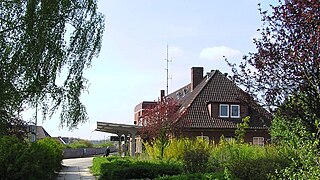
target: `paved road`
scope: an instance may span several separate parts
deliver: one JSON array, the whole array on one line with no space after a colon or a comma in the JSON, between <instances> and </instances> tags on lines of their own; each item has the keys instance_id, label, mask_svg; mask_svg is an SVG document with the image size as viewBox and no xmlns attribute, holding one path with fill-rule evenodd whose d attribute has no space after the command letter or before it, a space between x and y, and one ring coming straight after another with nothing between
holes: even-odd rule
<instances>
[{"instance_id":1,"label":"paved road","mask_svg":"<svg viewBox=\"0 0 320 180\"><path fill-rule=\"evenodd\" d=\"M93 157L89 157L88 158L84 158L64 159L63 162L63 166L64 166L61 171L60 171L56 180L95 180L95 177L90 173L89 168L92 164Z\"/></svg>"}]
</instances>

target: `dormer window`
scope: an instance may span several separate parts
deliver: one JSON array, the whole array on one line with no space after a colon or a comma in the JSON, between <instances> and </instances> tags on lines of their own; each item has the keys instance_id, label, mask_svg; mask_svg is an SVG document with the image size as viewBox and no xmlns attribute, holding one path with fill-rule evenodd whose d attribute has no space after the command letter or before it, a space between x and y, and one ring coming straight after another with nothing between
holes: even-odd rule
<instances>
[{"instance_id":1,"label":"dormer window","mask_svg":"<svg viewBox=\"0 0 320 180\"><path fill-rule=\"evenodd\" d=\"M225 104L220 104L219 109L219 117L226 118L240 118L240 105L236 105L232 104L233 105Z\"/></svg>"},{"instance_id":2,"label":"dormer window","mask_svg":"<svg viewBox=\"0 0 320 180\"><path fill-rule=\"evenodd\" d=\"M232 105L230 106L231 114L231 118L240 118L240 106L238 105Z\"/></svg>"},{"instance_id":3,"label":"dormer window","mask_svg":"<svg viewBox=\"0 0 320 180\"><path fill-rule=\"evenodd\" d=\"M222 117L229 117L229 105L227 104L220 104L219 116Z\"/></svg>"}]
</instances>

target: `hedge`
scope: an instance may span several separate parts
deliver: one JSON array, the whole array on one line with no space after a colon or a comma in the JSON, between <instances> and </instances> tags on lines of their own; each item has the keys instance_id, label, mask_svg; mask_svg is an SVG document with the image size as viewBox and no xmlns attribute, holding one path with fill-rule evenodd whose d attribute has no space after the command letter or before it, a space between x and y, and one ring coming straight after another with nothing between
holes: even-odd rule
<instances>
[{"instance_id":1,"label":"hedge","mask_svg":"<svg viewBox=\"0 0 320 180\"><path fill-rule=\"evenodd\" d=\"M97 169L97 163L100 163L100 179L147 179L145 178L153 179L160 176L169 175L169 176L181 174L183 171L183 165L175 162L156 161L152 161L140 160L132 158L110 157L105 158L105 157L94 158L93 164L93 168ZM107 160L98 159L103 158Z\"/></svg>"},{"instance_id":2,"label":"hedge","mask_svg":"<svg viewBox=\"0 0 320 180\"><path fill-rule=\"evenodd\" d=\"M0 179L7 180L24 179L28 180L37 179L52 179L55 175L55 171L59 170L63 156L62 157L63 150L63 146L56 141L52 139L47 139L47 138L31 143L24 142L19 140L15 137L11 136L2 136L0 139Z\"/></svg>"}]
</instances>

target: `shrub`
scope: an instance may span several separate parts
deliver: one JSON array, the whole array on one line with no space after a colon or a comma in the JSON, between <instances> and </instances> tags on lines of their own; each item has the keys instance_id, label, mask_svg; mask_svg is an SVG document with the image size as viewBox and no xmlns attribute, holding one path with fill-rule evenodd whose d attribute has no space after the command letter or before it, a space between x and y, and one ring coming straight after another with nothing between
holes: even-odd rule
<instances>
[{"instance_id":1,"label":"shrub","mask_svg":"<svg viewBox=\"0 0 320 180\"><path fill-rule=\"evenodd\" d=\"M200 139L195 140L191 140L187 138L174 138L169 141L169 142L167 146L164 151L164 155L163 159L166 160L183 160L183 157L186 150L194 148L200 148L200 149L204 147L208 150L209 146L208 142L200 138ZM160 151L161 153L159 142L156 140L150 144L148 143L144 143L145 151L146 149L146 154L152 159L160 159Z\"/></svg>"},{"instance_id":2,"label":"shrub","mask_svg":"<svg viewBox=\"0 0 320 180\"><path fill-rule=\"evenodd\" d=\"M215 180L219 179L220 180L225 179L223 173L196 173L194 174L185 174L170 176L165 176L157 178L155 179L158 180L191 180L195 179L208 180Z\"/></svg>"},{"instance_id":3,"label":"shrub","mask_svg":"<svg viewBox=\"0 0 320 180\"><path fill-rule=\"evenodd\" d=\"M92 148L93 146L93 145L90 141L81 139L79 140L77 140L73 142L68 145L67 144L67 148L76 148L74 149L79 148Z\"/></svg>"},{"instance_id":4,"label":"shrub","mask_svg":"<svg viewBox=\"0 0 320 180\"><path fill-rule=\"evenodd\" d=\"M29 144L25 142L17 140L15 137L5 137L0 137L0 160L1 166L0 175L0 179L50 179L54 176L54 172L60 168L62 159L62 154L63 146L54 140L50 139L45 139Z\"/></svg>"},{"instance_id":5,"label":"shrub","mask_svg":"<svg viewBox=\"0 0 320 180\"><path fill-rule=\"evenodd\" d=\"M24 142L15 137L11 136L2 136L0 139L0 179L21 179L23 178L16 174L16 173L22 170L21 164L17 163L17 159L25 152L28 146L27 143Z\"/></svg>"},{"instance_id":6,"label":"shrub","mask_svg":"<svg viewBox=\"0 0 320 180\"><path fill-rule=\"evenodd\" d=\"M94 143L93 147L98 148L104 148L114 146L114 143L112 142L103 142L105 143L95 144Z\"/></svg>"},{"instance_id":7,"label":"shrub","mask_svg":"<svg viewBox=\"0 0 320 180\"><path fill-rule=\"evenodd\" d=\"M104 158L104 157L94 158L93 164L93 168L96 172L100 171L100 174L94 174L99 175L101 179L131 179L148 178L152 179L160 176L167 175L176 175L182 173L183 169L181 164L175 162L161 161L144 161L136 159L131 158L111 157ZM98 168L99 170L98 164L100 164L100 170L96 171ZM102 158L105 160L100 159Z\"/></svg>"},{"instance_id":8,"label":"shrub","mask_svg":"<svg viewBox=\"0 0 320 180\"><path fill-rule=\"evenodd\" d=\"M209 162L211 170L216 171L222 171L225 169L229 170L232 175L233 176L240 179L268 179L268 177L273 176L277 170L285 168L288 164L288 160L285 154L280 154L276 147L272 146L267 146L263 147L246 144L231 143L221 146L217 146L212 152Z\"/></svg>"},{"instance_id":9,"label":"shrub","mask_svg":"<svg viewBox=\"0 0 320 180\"><path fill-rule=\"evenodd\" d=\"M207 170L208 164L208 160L210 155L209 150L209 143L206 141L202 139L196 139L190 144L188 146L185 150L183 155L183 159L185 166L186 171L189 172L193 173L200 172L206 172Z\"/></svg>"},{"instance_id":10,"label":"shrub","mask_svg":"<svg viewBox=\"0 0 320 180\"><path fill-rule=\"evenodd\" d=\"M173 138L170 142L164 153L164 159L184 160L183 159L184 153L186 149L192 142L192 141L186 138Z\"/></svg>"}]
</instances>

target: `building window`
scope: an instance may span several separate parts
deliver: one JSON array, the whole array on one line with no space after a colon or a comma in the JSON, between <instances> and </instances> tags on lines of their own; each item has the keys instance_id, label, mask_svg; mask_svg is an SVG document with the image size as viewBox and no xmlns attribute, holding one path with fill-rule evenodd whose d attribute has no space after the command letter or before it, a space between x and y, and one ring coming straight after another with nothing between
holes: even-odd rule
<instances>
[{"instance_id":1,"label":"building window","mask_svg":"<svg viewBox=\"0 0 320 180\"><path fill-rule=\"evenodd\" d=\"M226 142L233 143L231 142L235 142L235 138L233 137L225 137Z\"/></svg>"},{"instance_id":2,"label":"building window","mask_svg":"<svg viewBox=\"0 0 320 180\"><path fill-rule=\"evenodd\" d=\"M200 135L202 136L197 136L197 139L205 140L204 141L209 143L209 138L210 137L206 136Z\"/></svg>"},{"instance_id":3,"label":"building window","mask_svg":"<svg viewBox=\"0 0 320 180\"><path fill-rule=\"evenodd\" d=\"M264 137L253 137L253 145L255 145L264 146Z\"/></svg>"},{"instance_id":4,"label":"building window","mask_svg":"<svg viewBox=\"0 0 320 180\"><path fill-rule=\"evenodd\" d=\"M231 105L231 118L240 118L240 106L238 105Z\"/></svg>"},{"instance_id":5,"label":"building window","mask_svg":"<svg viewBox=\"0 0 320 180\"><path fill-rule=\"evenodd\" d=\"M229 117L229 105L225 104L220 104L220 111L219 116L222 117Z\"/></svg>"}]
</instances>

